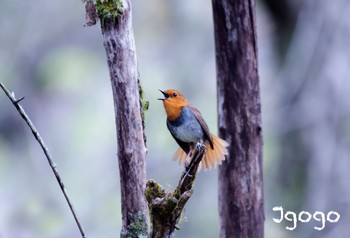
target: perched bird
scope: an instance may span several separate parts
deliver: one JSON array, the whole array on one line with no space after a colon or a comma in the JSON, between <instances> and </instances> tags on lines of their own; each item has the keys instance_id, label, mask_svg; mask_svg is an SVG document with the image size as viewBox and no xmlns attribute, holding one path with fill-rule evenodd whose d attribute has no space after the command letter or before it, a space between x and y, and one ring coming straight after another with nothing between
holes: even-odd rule
<instances>
[{"instance_id":1,"label":"perched bird","mask_svg":"<svg viewBox=\"0 0 350 238\"><path fill-rule=\"evenodd\" d=\"M208 169L221 164L228 152L227 148L229 143L210 133L209 129L201 114L197 109L190 105L184 96L178 90L171 90L161 91L165 97L158 100L162 100L167 116L167 126L170 132L180 147L176 152L172 160L179 160L180 165L184 164L186 160L190 160L196 147L197 143L205 144L206 150L201 162L200 168L201 167Z\"/></svg>"}]
</instances>

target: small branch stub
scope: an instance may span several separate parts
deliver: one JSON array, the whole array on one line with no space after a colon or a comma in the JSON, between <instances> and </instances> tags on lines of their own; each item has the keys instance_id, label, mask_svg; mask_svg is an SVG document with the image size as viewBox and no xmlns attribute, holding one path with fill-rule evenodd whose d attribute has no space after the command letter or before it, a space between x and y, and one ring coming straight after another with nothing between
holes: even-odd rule
<instances>
[{"instance_id":1,"label":"small branch stub","mask_svg":"<svg viewBox=\"0 0 350 238\"><path fill-rule=\"evenodd\" d=\"M96 5L91 1L87 1L85 5L85 13L86 25L84 26L91 26L96 24L98 19L96 8Z\"/></svg>"}]
</instances>

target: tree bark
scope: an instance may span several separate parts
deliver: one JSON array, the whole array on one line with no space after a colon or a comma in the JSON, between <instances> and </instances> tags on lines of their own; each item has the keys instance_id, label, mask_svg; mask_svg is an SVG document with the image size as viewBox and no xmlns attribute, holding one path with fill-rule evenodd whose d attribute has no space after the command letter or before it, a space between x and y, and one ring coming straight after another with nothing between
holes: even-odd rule
<instances>
[{"instance_id":1,"label":"tree bark","mask_svg":"<svg viewBox=\"0 0 350 238\"><path fill-rule=\"evenodd\" d=\"M243 1L213 0L213 8L215 39L217 75L219 135L230 143L229 157L219 168L219 201L220 227L220 237L238 237L245 238L250 237L259 238L263 237L264 231L263 224L264 220L263 201L262 152L262 138L259 82L257 68L257 45L256 38L255 5L254 0Z\"/></svg>"},{"instance_id":2,"label":"tree bark","mask_svg":"<svg viewBox=\"0 0 350 238\"><path fill-rule=\"evenodd\" d=\"M118 156L120 176L122 215L122 226L121 237L147 237L149 232L148 215L147 203L144 195L146 182L145 158L146 154L142 121L142 109L140 97L139 81L136 54L132 24L131 5L130 0L107 0L103 1L97 1L96 6L98 16L100 20L104 46L106 53L113 93L117 136ZM93 23L93 19L88 20Z\"/></svg>"}]
</instances>

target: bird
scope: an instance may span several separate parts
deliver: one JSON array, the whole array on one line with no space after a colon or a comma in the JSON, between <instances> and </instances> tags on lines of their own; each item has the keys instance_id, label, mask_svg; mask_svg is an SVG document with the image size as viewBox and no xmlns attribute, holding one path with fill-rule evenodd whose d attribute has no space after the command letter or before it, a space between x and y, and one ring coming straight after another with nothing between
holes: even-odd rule
<instances>
[{"instance_id":1,"label":"bird","mask_svg":"<svg viewBox=\"0 0 350 238\"><path fill-rule=\"evenodd\" d=\"M159 90L165 97L158 100L162 100L167 117L166 121L167 127L173 137L180 147L175 153L173 157L173 161L179 159L179 164L182 165L189 162L196 148L197 144L201 145L205 145L205 153L199 166L199 168L209 169L221 164L225 159L228 154L227 148L229 145L226 141L218 137L211 133L207 124L203 118L199 110L189 104L187 100L180 91L173 89L169 89L164 91Z\"/></svg>"}]
</instances>

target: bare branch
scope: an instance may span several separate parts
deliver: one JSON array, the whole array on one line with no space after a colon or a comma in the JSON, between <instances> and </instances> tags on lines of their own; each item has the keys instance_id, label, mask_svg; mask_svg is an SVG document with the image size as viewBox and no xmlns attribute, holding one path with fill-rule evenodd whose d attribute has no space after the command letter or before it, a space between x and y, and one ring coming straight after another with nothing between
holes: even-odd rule
<instances>
[{"instance_id":1,"label":"bare branch","mask_svg":"<svg viewBox=\"0 0 350 238\"><path fill-rule=\"evenodd\" d=\"M16 99L14 93L10 93L10 92L0 81L0 86L7 96L11 101L23 119L27 124L32 132L35 138L38 142L44 153L51 168L60 187L66 200L78 227L82 237L85 238L86 236L83 228L74 210L73 204L71 202L64 185L60 176L57 170L57 166L52 159L51 155L49 153L48 149L36 128L33 124L32 122L19 103L25 98L23 97L19 99Z\"/></svg>"}]
</instances>

